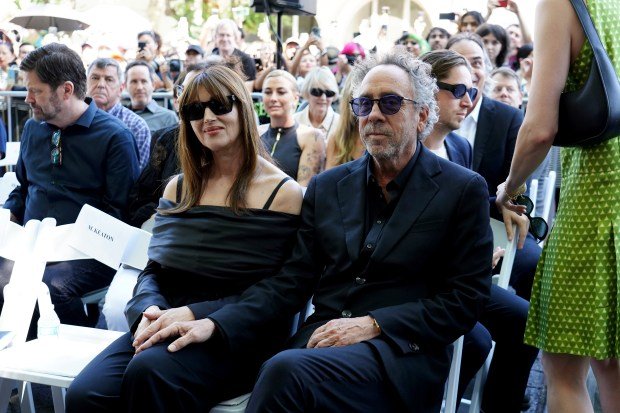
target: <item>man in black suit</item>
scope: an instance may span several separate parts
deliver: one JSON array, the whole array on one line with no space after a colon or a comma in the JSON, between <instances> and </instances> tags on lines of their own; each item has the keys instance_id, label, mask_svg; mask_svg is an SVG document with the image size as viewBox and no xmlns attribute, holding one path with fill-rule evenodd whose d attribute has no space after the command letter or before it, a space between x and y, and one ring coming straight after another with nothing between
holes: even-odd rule
<instances>
[{"instance_id":1,"label":"man in black suit","mask_svg":"<svg viewBox=\"0 0 620 413\"><path fill-rule=\"evenodd\" d=\"M528 234L529 221L525 215L520 216L508 210L500 212L495 205L495 195L497 186L507 178L515 146L517 134L523 120L523 113L519 110L500 102L489 98L481 94L474 102L474 107L456 132L467 139L473 147L473 162L472 169L484 177L488 185L491 217L504 221L502 214L507 215L509 219L519 227L519 249L515 257L510 283L519 296L529 301L535 269L542 250L532 236ZM475 87L484 93L491 67L480 36L470 33L461 33L452 37L448 43L448 48L464 56L469 62L472 68L472 79ZM507 235L512 238L511 229Z\"/></svg>"},{"instance_id":2,"label":"man in black suit","mask_svg":"<svg viewBox=\"0 0 620 413\"><path fill-rule=\"evenodd\" d=\"M435 82L430 76L430 67L409 55L387 55L379 61L369 60L357 65L353 72L358 86L352 106L359 117L360 134L369 152L361 158L312 178L305 197L301 215L302 222L293 253L278 275L264 280L245 291L240 300L211 314L207 319L176 325L160 331L160 336L183 335L174 344L177 350L188 343L207 340L213 333L234 351L252 351L252 343L267 321L299 311L312 293L315 310L288 344L290 348L278 354L264 364L245 412L301 412L439 411L450 362L449 344L473 327L489 294L492 247L486 184L481 176L432 154L417 141L425 139L436 121Z\"/></svg>"}]
</instances>

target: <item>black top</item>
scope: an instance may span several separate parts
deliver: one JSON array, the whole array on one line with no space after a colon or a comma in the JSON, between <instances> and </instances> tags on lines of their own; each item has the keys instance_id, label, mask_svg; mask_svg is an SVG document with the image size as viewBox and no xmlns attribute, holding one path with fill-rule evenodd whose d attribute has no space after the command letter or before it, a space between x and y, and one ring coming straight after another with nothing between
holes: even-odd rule
<instances>
[{"instance_id":1,"label":"black top","mask_svg":"<svg viewBox=\"0 0 620 413\"><path fill-rule=\"evenodd\" d=\"M290 253L299 224L299 216L266 209L251 209L237 216L229 207L201 205L182 213L167 215L157 214L148 253L150 261L138 279L133 298L129 302L125 311L129 325L135 329L143 311L153 304L165 309L188 305L197 319L202 319L227 304L236 302L247 288L265 278L274 276ZM289 333L290 323L290 319L270 324L271 333L265 333L266 337L273 337L258 346L264 349L283 343ZM159 204L159 210L170 209L177 204L162 197Z\"/></svg>"},{"instance_id":2,"label":"black top","mask_svg":"<svg viewBox=\"0 0 620 413\"><path fill-rule=\"evenodd\" d=\"M180 167L176 149L176 145L178 137L179 126L175 125L167 128L164 128L154 133L152 139L153 146L148 164L142 171L138 179L132 188L129 197L130 201L128 206L128 210L126 215L128 223L133 226L139 227L155 213L158 205L159 199L162 195L168 181L173 176L179 173Z\"/></svg>"},{"instance_id":3,"label":"black top","mask_svg":"<svg viewBox=\"0 0 620 413\"><path fill-rule=\"evenodd\" d=\"M297 139L297 133L298 123L296 122L293 126L286 128L270 128L260 137L268 153L270 153L280 169L295 180L297 179L299 164L302 150Z\"/></svg>"}]
</instances>

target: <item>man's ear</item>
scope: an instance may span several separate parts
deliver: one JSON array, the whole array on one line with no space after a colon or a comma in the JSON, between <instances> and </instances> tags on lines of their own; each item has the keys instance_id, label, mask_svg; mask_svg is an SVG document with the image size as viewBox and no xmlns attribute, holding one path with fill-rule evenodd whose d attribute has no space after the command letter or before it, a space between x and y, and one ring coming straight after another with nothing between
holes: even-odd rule
<instances>
[{"instance_id":1,"label":"man's ear","mask_svg":"<svg viewBox=\"0 0 620 413\"><path fill-rule=\"evenodd\" d=\"M62 90L62 97L65 101L66 100L74 94L75 88L73 82L69 81L65 81L61 86Z\"/></svg>"},{"instance_id":2,"label":"man's ear","mask_svg":"<svg viewBox=\"0 0 620 413\"><path fill-rule=\"evenodd\" d=\"M429 114L429 109L426 107L422 107L419 112L419 118L417 126L417 132L420 133L425 129Z\"/></svg>"}]
</instances>

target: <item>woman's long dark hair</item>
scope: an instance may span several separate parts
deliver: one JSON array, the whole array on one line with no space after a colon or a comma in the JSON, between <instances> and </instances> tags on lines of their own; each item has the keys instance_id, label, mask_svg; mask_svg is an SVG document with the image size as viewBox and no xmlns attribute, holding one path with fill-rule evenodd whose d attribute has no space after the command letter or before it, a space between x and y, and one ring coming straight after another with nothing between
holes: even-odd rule
<instances>
[{"instance_id":1,"label":"woman's long dark hair","mask_svg":"<svg viewBox=\"0 0 620 413\"><path fill-rule=\"evenodd\" d=\"M198 95L200 89L205 89L214 100L226 101L229 95L235 96L239 117L240 138L243 146L243 159L241 167L227 196L228 206L236 213L241 213L246 207L246 195L257 166L259 156L269 159L260 140L254 115L252 98L245 87L241 78L232 70L222 65L214 65L207 68L193 79L182 94L179 103L181 108L186 105L199 100ZM180 128L177 149L184 180L179 204L174 208L160 212L165 213L181 213L198 204L202 193L206 187L213 159L213 153L199 141L191 126L190 121L181 117Z\"/></svg>"}]
</instances>

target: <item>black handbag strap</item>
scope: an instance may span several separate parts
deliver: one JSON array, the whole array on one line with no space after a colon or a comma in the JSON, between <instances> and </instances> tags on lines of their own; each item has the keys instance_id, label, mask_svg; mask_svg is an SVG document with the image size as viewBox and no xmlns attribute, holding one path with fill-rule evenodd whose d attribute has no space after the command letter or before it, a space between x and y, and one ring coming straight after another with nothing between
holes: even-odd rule
<instances>
[{"instance_id":1,"label":"black handbag strap","mask_svg":"<svg viewBox=\"0 0 620 413\"><path fill-rule=\"evenodd\" d=\"M600 61L601 56L608 58L608 56L598 34L591 17L583 0L570 0L583 28L585 35L593 50L595 58Z\"/></svg>"}]
</instances>

